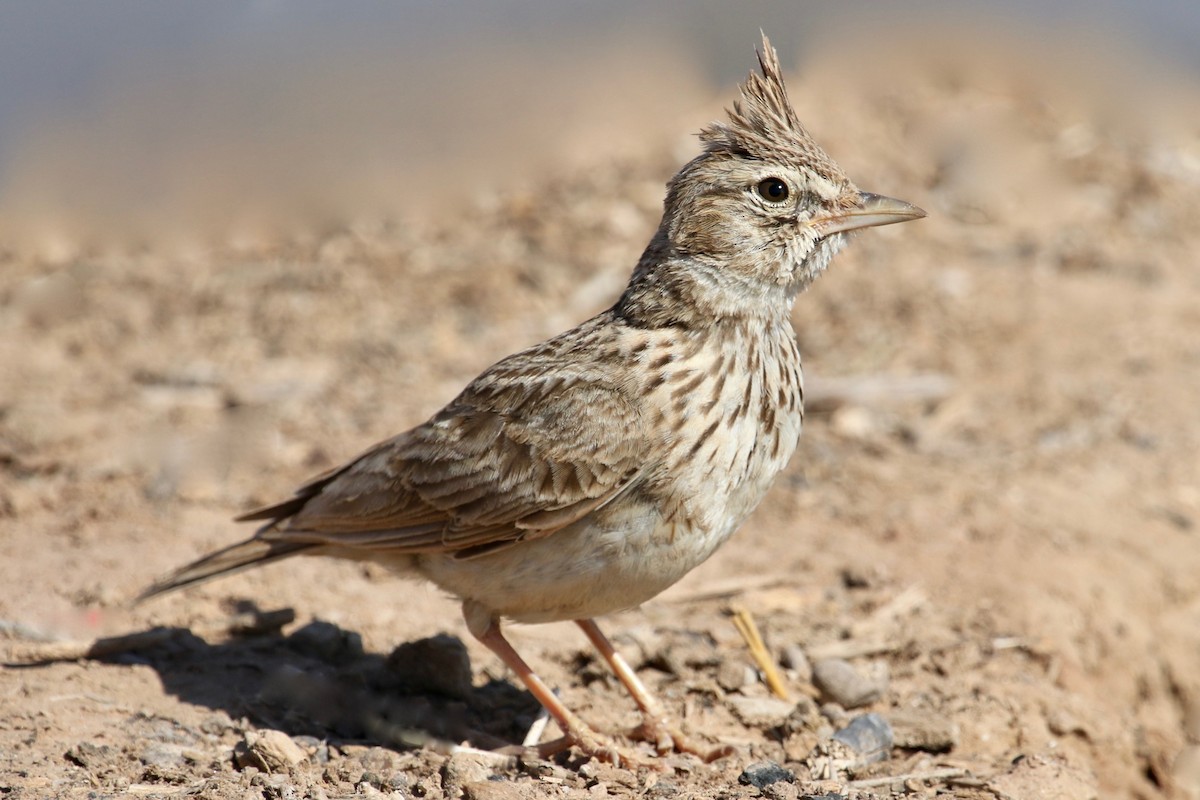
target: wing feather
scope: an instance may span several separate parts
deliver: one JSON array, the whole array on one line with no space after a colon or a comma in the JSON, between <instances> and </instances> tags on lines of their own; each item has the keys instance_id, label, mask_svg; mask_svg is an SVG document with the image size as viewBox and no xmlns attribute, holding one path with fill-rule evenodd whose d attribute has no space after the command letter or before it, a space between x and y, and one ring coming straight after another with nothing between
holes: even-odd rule
<instances>
[{"instance_id":1,"label":"wing feather","mask_svg":"<svg viewBox=\"0 0 1200 800\"><path fill-rule=\"evenodd\" d=\"M559 375L506 374L494 367L428 423L375 446L352 461L305 484L292 499L245 514L241 519L270 520L259 535L273 541L305 543L335 548L385 548L394 552L443 552L476 551L554 533L602 507L641 479L648 461L640 413L635 403L619 387L586 378L571 380Z\"/></svg>"}]
</instances>

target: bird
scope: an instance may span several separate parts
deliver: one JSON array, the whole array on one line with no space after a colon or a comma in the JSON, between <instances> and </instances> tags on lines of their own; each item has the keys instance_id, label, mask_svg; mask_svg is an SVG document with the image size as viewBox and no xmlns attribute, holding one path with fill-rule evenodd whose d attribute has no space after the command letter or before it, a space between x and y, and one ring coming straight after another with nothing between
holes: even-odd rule
<instances>
[{"instance_id":1,"label":"bird","mask_svg":"<svg viewBox=\"0 0 1200 800\"><path fill-rule=\"evenodd\" d=\"M503 359L485 370L431 418L305 483L288 499L242 514L236 521L261 523L254 536L188 564L142 592L141 600L229 573L299 555L329 556L381 563L401 576L425 579L460 600L468 631L507 665L556 722L563 736L536 747L544 758L569 749L616 764L641 759L613 736L596 731L563 704L506 639L502 624L575 621L633 697L643 720L634 733L661 754L685 751L710 761L731 753L729 748L706 749L689 740L602 632L594 618L638 606L672 585L712 555L751 514L796 450L804 416L801 359L791 321L793 302L827 267L855 230L922 218L926 212L907 202L859 190L802 125L789 99L777 53L764 33L757 52L759 71L749 73L724 121L712 122L699 132L700 152L667 182L662 221L636 264L626 288L612 306L570 330Z\"/></svg>"}]
</instances>

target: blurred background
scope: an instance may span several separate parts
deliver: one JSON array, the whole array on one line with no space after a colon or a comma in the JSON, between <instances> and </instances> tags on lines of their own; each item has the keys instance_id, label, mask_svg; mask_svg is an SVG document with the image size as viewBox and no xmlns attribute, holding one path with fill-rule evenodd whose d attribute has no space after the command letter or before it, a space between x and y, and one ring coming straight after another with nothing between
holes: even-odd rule
<instances>
[{"instance_id":1,"label":"blurred background","mask_svg":"<svg viewBox=\"0 0 1200 800\"><path fill-rule=\"evenodd\" d=\"M894 678L883 707L931 710L962 733L949 757L985 776L1044 762L1060 777L1083 774L1084 792L999 786L989 796L1200 798L1200 224L1200 5L1195 0L1010 2L533 2L0 2L0 637L21 631L77 638L220 619L239 603L259 602L344 626L376 654L441 629L469 638L452 601L358 564L299 559L130 608L128 599L169 568L249 533L229 518L429 416L490 362L570 327L613 302L660 217L664 182L699 149L694 134L733 101L764 29L778 49L800 119L860 187L917 203L929 218L864 233L796 304L793 320L805 362L808 418L797 456L737 539L661 598L611 621L611 629L688 629L729 645L725 600L688 601L704 588L731 585L777 646L878 637ZM256 679L227 680L199 652L173 664L202 690L176 698L141 665L73 664L1 674L0 770L93 791L99 785L60 755L92 734L135 754L143 743L125 724L131 708L194 727L218 697L238 714ZM512 634L551 679L586 702L563 626L530 626ZM725 718L708 734L776 746L707 699ZM716 686L702 664L673 677L690 686ZM203 758L179 781L205 779ZM260 674L256 649L244 675ZM110 773L105 791L126 791Z\"/></svg>"},{"instance_id":2,"label":"blurred background","mask_svg":"<svg viewBox=\"0 0 1200 800\"><path fill-rule=\"evenodd\" d=\"M906 91L906 60L939 52L971 53L997 48L1031 61L1044 78L1088 79L1121 116L1159 81L1128 70L1165 67L1194 77L1200 70L1200 6L1190 0L1009 2L828 3L687 1L594 3L527 0L339 4L257 1L165 4L120 0L99 4L53 1L0 5L0 240L9 248L61 259L83 247L144 242L257 242L351 219L381 218L461 201L464 191L535 178L540 164L618 157L657 137L678 136L681 122L704 123L727 88L743 76L760 27L768 32L791 68L826 72L851 92L856 84L850 73L864 70ZM804 109L818 126L824 109Z\"/></svg>"}]
</instances>

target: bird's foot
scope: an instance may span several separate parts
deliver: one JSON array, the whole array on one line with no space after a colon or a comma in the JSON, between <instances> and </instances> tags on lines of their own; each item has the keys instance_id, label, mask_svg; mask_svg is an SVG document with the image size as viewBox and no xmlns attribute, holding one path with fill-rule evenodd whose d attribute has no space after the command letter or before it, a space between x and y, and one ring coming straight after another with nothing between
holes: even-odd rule
<instances>
[{"instance_id":1,"label":"bird's foot","mask_svg":"<svg viewBox=\"0 0 1200 800\"><path fill-rule=\"evenodd\" d=\"M534 749L539 757L548 758L569 749L574 749L587 756L619 767L634 768L641 766L657 767L658 765L639 754L620 745L615 741L589 728L574 729L562 737L537 745Z\"/></svg>"},{"instance_id":2,"label":"bird's foot","mask_svg":"<svg viewBox=\"0 0 1200 800\"><path fill-rule=\"evenodd\" d=\"M737 750L731 745L720 745L714 748L708 748L695 743L667 719L644 716L642 722L628 734L631 739L648 742L654 746L660 756L668 753L691 754L708 763L733 755Z\"/></svg>"}]
</instances>

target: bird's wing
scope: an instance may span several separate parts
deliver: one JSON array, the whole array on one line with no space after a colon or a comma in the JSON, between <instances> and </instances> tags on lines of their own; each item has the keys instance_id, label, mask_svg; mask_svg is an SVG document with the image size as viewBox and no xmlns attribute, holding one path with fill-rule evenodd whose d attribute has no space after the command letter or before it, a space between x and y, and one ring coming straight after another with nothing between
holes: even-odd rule
<instances>
[{"instance_id":1,"label":"bird's wing","mask_svg":"<svg viewBox=\"0 0 1200 800\"><path fill-rule=\"evenodd\" d=\"M648 444L638 407L622 389L604 381L566 377L552 370L542 375L521 374L519 380L504 380L501 372L482 384L478 381L428 423L377 445L354 460L307 483L291 499L244 515L241 520L267 520L260 539L321 547L386 549L396 552L453 552L465 558L529 538L544 537L586 516L638 483L646 472Z\"/></svg>"}]
</instances>

